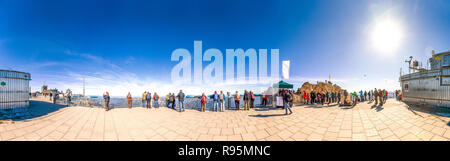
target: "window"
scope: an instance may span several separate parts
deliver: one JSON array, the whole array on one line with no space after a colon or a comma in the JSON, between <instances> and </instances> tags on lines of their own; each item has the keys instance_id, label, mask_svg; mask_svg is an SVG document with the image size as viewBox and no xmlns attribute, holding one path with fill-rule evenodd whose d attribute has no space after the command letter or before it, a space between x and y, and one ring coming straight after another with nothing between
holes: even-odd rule
<instances>
[{"instance_id":1,"label":"window","mask_svg":"<svg viewBox=\"0 0 450 161\"><path fill-rule=\"evenodd\" d=\"M443 56L443 60L442 65L443 67L450 66L450 55L445 55L447 56Z\"/></svg>"},{"instance_id":2,"label":"window","mask_svg":"<svg viewBox=\"0 0 450 161\"><path fill-rule=\"evenodd\" d=\"M404 87L404 91L407 92L409 91L409 87L408 82L405 82Z\"/></svg>"}]
</instances>

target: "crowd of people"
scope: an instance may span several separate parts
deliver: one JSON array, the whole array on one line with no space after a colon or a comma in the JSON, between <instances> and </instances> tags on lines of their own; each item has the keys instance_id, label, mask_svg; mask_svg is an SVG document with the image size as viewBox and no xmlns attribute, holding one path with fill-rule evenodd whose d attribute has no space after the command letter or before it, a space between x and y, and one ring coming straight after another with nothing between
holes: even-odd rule
<instances>
[{"instance_id":1,"label":"crowd of people","mask_svg":"<svg viewBox=\"0 0 450 161\"><path fill-rule=\"evenodd\" d=\"M303 99L304 104L312 104L310 105L319 104L323 105L325 104L329 105L335 103L341 106L354 106L359 102L363 102L367 101L374 102L374 106L382 106L388 98L388 91L374 88L374 90L366 91L361 90L358 92L355 91L350 93L346 90L332 91L333 92L325 91L313 91L309 92L301 91L296 91ZM212 111L223 111L232 109L232 104L234 100L234 110L241 110L241 96L237 90L234 95L230 92L216 91L208 97L204 92L199 98L200 104L200 111L203 112L207 109L206 105L209 99L212 101ZM180 112L185 111L184 101L186 96L181 89L178 94L170 93L166 95L165 99L167 107L176 110L176 106ZM282 99L282 106L285 110L286 115L292 114L292 109L294 98L294 92L291 90L280 90L275 96ZM159 107L160 96L155 92L152 96L152 93L146 91L141 95L142 106L148 109L155 107ZM244 90L242 97L244 103L243 110L248 110L255 107L255 94L251 91ZM104 102L105 110L109 110L110 97L108 92L105 92L103 96ZM267 93L263 92L261 96L261 106L267 106L269 100L269 96ZM133 98L129 91L126 97L129 109L131 109L133 104ZM399 100L401 99L401 93L398 89L395 93L395 97ZM178 107L176 104L176 100L178 100Z\"/></svg>"},{"instance_id":2,"label":"crowd of people","mask_svg":"<svg viewBox=\"0 0 450 161\"><path fill-rule=\"evenodd\" d=\"M325 91L313 91L309 92L301 91L297 91L301 98L304 104L312 105L316 104L323 105L337 104L341 106L354 106L359 102L366 102L364 101L374 102L374 106L383 106L388 98L388 91L384 89L379 89L375 88L374 90L366 91L361 90L358 92L355 91L350 93L346 90L332 91L333 92ZM207 109L206 105L209 99L212 101L212 111L219 111L221 112L232 109L232 103L234 103L234 110L241 110L241 96L237 90L233 95L231 92L216 91L208 97L204 92L199 98L201 107L199 111L203 112ZM168 93L165 98L167 107L176 110L177 107L180 113L181 112L185 111L184 101L186 96L181 89L178 94L172 93ZM154 108L158 108L160 103L160 96L155 92L153 93L145 91L141 96L142 106L148 109ZM294 93L292 90L279 90L275 97L280 96L282 99L282 106L285 110L287 114L291 114L292 110ZM253 91L244 90L243 96L243 110L248 110L255 107L255 95ZM106 111L110 110L110 97L109 92L104 92L103 97L104 107ZM265 91L261 95L261 106L266 107L269 101L269 96ZM130 92L126 96L127 104L130 109L133 107L133 98ZM71 92L61 94L66 98L67 107L71 105ZM59 97L60 93L49 93L50 99L54 104ZM402 99L402 95L401 90L396 90L392 95L399 101Z\"/></svg>"},{"instance_id":3,"label":"crowd of people","mask_svg":"<svg viewBox=\"0 0 450 161\"><path fill-rule=\"evenodd\" d=\"M355 91L351 93L348 93L347 90L333 91L334 92L324 91L314 91L308 92L302 91L303 100L304 104L319 104L323 105L325 104L330 105L331 103L335 103L343 106L350 105L355 106L359 102L370 101L374 101L376 105L382 106L386 101L388 97L388 91L384 89L383 90L374 88L374 90L366 91L361 90L358 92ZM399 99L397 96L399 92L396 90L396 97Z\"/></svg>"},{"instance_id":4,"label":"crowd of people","mask_svg":"<svg viewBox=\"0 0 450 161\"><path fill-rule=\"evenodd\" d=\"M206 109L206 105L208 100L212 100L213 106L211 111L219 111L223 112L226 109L230 110L232 107L232 101L234 101L234 109L239 110L241 109L240 102L241 96L237 90L233 96L230 92L226 92L226 95L223 91L217 92L216 90L213 94L208 97L203 92L199 99L201 106L200 111L204 112ZM167 107L175 110L177 106L176 105L176 100L178 100L178 106L179 112L185 111L184 101L186 96L181 89L178 94L172 93L167 94L165 98L166 103ZM145 91L142 95L141 99L142 105L149 109L155 104L155 107L159 107L159 103L160 97L155 91L152 98L152 93ZM279 95L283 97L284 105L285 110L286 108L286 114L292 114L293 98L293 94L292 90L280 90ZM243 110L250 110L250 108L255 108L255 94L251 91L244 90L242 98L244 102ZM109 92L105 92L103 95L104 105L105 110L107 111L111 108L109 107L110 99ZM132 109L133 103L133 97L129 91L126 97L128 108ZM267 106L268 102L268 94L264 92L261 96L261 106ZM290 113L287 112L290 111Z\"/></svg>"}]
</instances>

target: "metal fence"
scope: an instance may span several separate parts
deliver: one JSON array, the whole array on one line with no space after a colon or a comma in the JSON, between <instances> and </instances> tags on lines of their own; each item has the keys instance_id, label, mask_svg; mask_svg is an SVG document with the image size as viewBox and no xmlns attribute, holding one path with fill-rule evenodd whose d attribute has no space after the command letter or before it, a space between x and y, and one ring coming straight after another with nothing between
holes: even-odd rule
<instances>
[{"instance_id":1,"label":"metal fence","mask_svg":"<svg viewBox=\"0 0 450 161\"><path fill-rule=\"evenodd\" d=\"M103 108L104 106L104 102L103 98L97 97L99 98L91 98L75 97L77 98L72 98L71 105L72 106L98 107ZM110 108L128 108L128 102L126 98L114 98L114 97L110 99ZM185 98L184 105L186 109L200 109L201 107L200 98ZM167 102L165 98L160 98L157 102L153 101L152 103L152 107L167 107ZM132 103L132 107L144 107L146 104L146 102L143 103L142 99L140 98L133 98ZM261 96L255 96L254 106L261 106ZM206 105L206 109L213 109L213 99L208 99ZM230 100L231 109L235 109L235 102L234 97L230 97L231 101ZM61 104L66 103L66 98L61 98L56 101ZM241 96L240 103L240 108L244 108L244 101ZM271 96L269 96L268 103L267 105L270 106L272 102L271 100ZM225 107L229 107L228 106L227 96L225 99ZM179 102L177 98L175 104L179 108Z\"/></svg>"},{"instance_id":2,"label":"metal fence","mask_svg":"<svg viewBox=\"0 0 450 161\"><path fill-rule=\"evenodd\" d=\"M11 109L15 108L28 107L29 105L29 96L30 90L29 88L30 74L21 72L6 70L0 70L0 109Z\"/></svg>"}]
</instances>

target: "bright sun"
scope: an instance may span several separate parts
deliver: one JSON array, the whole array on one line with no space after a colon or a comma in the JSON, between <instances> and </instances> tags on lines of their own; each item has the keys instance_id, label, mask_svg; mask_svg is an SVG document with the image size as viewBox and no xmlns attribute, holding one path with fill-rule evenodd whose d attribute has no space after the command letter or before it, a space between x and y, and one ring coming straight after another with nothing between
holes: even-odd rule
<instances>
[{"instance_id":1,"label":"bright sun","mask_svg":"<svg viewBox=\"0 0 450 161\"><path fill-rule=\"evenodd\" d=\"M395 51L401 43L402 35L403 37L402 32L399 24L394 21L390 19L386 19L380 21L375 24L372 33L372 42L375 48L380 51L384 53L391 53Z\"/></svg>"}]
</instances>

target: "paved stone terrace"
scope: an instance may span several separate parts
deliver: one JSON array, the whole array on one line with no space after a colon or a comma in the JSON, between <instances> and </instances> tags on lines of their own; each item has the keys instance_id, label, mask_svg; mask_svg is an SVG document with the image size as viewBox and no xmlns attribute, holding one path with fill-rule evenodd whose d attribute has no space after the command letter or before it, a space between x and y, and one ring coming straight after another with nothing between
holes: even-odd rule
<instances>
[{"instance_id":1,"label":"paved stone terrace","mask_svg":"<svg viewBox=\"0 0 450 161\"><path fill-rule=\"evenodd\" d=\"M131 140L139 141L144 140L156 141L171 140L178 140L187 141L194 140L243 141L259 140L272 141L283 140L287 141L354 140L362 141L367 140L374 140L396 141L401 140L450 141L450 128L449 124L450 118L411 110L403 103L390 99L383 108L371 108L371 104L364 102L350 109L343 109L337 106L297 106L293 108L294 114L285 116L283 109L252 109L248 111L202 112L194 110L187 110L181 113L165 107L149 109L138 107L132 109L122 108L114 109L107 112L100 108L74 107L63 108L44 116L23 121L10 122L4 121L0 126L0 140L58 140L65 141L80 140L85 141L110 140L114 141Z\"/></svg>"}]
</instances>

